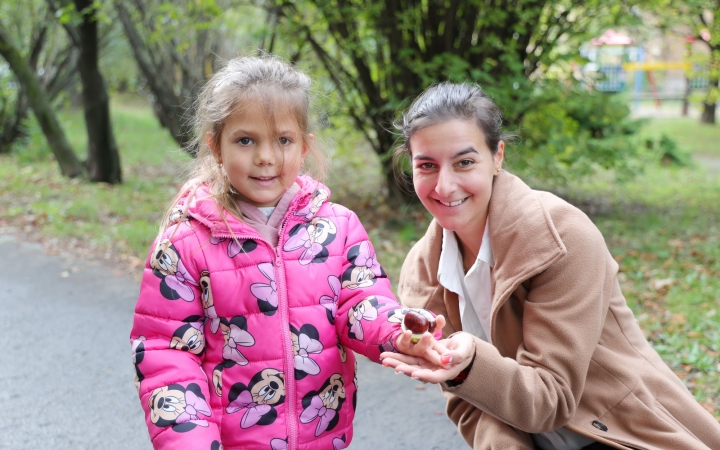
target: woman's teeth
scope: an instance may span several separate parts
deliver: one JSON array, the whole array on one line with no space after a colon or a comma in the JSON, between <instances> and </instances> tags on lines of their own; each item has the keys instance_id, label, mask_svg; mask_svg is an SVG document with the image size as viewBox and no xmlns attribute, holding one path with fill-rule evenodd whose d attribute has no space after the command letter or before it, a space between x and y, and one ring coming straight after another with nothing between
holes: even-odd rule
<instances>
[{"instance_id":1,"label":"woman's teeth","mask_svg":"<svg viewBox=\"0 0 720 450\"><path fill-rule=\"evenodd\" d=\"M461 204L466 200L467 200L467 196L466 198L459 200L451 202L444 202L440 201L440 203L446 206L450 207L457 206Z\"/></svg>"}]
</instances>

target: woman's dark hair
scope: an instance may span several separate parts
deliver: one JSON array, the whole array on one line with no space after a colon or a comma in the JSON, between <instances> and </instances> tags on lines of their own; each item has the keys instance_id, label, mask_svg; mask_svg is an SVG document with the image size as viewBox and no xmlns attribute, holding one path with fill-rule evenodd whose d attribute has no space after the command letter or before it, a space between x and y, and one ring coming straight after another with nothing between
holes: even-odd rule
<instances>
[{"instance_id":1,"label":"woman's dark hair","mask_svg":"<svg viewBox=\"0 0 720 450\"><path fill-rule=\"evenodd\" d=\"M403 113L400 121L395 123L395 127L401 134L400 143L395 149L393 155L394 167L397 175L402 175L399 170L403 158L412 154L411 139L416 132L429 126L456 119L470 121L476 124L483 132L488 147L493 154L497 153L499 141L513 140L514 135L502 132L502 113L500 109L484 92L477 84L443 82L432 86L415 99L409 108Z\"/></svg>"}]
</instances>

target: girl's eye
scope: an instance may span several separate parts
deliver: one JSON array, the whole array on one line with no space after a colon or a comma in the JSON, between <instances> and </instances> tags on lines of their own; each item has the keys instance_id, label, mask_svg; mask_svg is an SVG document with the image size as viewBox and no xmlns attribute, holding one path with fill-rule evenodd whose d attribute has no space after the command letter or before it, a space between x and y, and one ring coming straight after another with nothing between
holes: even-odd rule
<instances>
[{"instance_id":1,"label":"girl's eye","mask_svg":"<svg viewBox=\"0 0 720 450\"><path fill-rule=\"evenodd\" d=\"M288 145L292 142L289 138L285 137L281 137L279 140L282 145Z\"/></svg>"},{"instance_id":2,"label":"girl's eye","mask_svg":"<svg viewBox=\"0 0 720 450\"><path fill-rule=\"evenodd\" d=\"M423 163L417 166L417 168L421 170L430 170L434 168L434 164L430 163Z\"/></svg>"},{"instance_id":3,"label":"girl's eye","mask_svg":"<svg viewBox=\"0 0 720 450\"><path fill-rule=\"evenodd\" d=\"M246 137L242 137L237 140L237 142L241 145L246 146L251 144L253 142L251 138Z\"/></svg>"}]
</instances>

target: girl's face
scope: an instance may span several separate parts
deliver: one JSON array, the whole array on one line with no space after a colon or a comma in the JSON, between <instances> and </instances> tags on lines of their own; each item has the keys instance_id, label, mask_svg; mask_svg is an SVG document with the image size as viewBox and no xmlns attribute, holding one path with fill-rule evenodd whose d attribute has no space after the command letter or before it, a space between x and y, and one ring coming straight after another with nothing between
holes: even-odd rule
<instances>
[{"instance_id":1,"label":"girl's face","mask_svg":"<svg viewBox=\"0 0 720 450\"><path fill-rule=\"evenodd\" d=\"M445 122L429 126L418 131L411 137L411 159L414 188L422 203L444 229L456 232L460 237L483 229L487 215L488 206L492 191L493 176L498 173L502 165L504 150L504 144L501 140L494 156L486 144L484 133L476 124L466 120L454 119Z\"/></svg>"},{"instance_id":2,"label":"girl's face","mask_svg":"<svg viewBox=\"0 0 720 450\"><path fill-rule=\"evenodd\" d=\"M208 134L208 143L224 169L231 184L239 194L242 200L259 207L275 206L280 198L296 179L308 150L305 144L303 133L293 115L289 113L277 117L274 124L268 119L266 110L260 101L250 101L246 107L228 117L223 127L217 148Z\"/></svg>"}]
</instances>

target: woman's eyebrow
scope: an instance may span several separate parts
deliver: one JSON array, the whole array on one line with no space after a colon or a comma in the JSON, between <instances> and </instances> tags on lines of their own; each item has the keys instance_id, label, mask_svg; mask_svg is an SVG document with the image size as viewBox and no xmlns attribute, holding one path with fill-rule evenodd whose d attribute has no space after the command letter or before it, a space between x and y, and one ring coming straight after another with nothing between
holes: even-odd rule
<instances>
[{"instance_id":1,"label":"woman's eyebrow","mask_svg":"<svg viewBox=\"0 0 720 450\"><path fill-rule=\"evenodd\" d=\"M450 159L454 159L461 156L471 153L479 153L472 147L468 147L468 148L461 150L452 156ZM420 160L433 161L436 159L430 156L420 154L413 157L413 160Z\"/></svg>"},{"instance_id":2,"label":"woman's eyebrow","mask_svg":"<svg viewBox=\"0 0 720 450\"><path fill-rule=\"evenodd\" d=\"M475 147L469 147L465 149L458 152L450 158L453 159L454 159L460 156L462 156L471 153L479 153L473 148Z\"/></svg>"}]
</instances>

